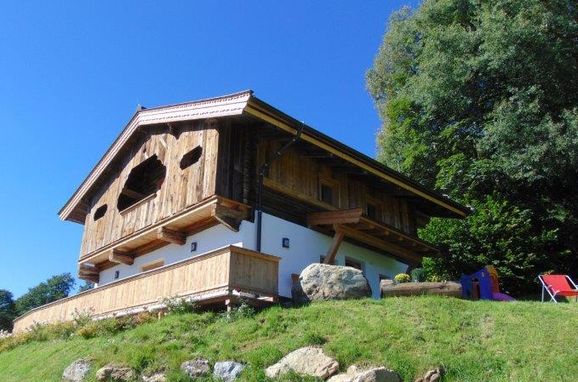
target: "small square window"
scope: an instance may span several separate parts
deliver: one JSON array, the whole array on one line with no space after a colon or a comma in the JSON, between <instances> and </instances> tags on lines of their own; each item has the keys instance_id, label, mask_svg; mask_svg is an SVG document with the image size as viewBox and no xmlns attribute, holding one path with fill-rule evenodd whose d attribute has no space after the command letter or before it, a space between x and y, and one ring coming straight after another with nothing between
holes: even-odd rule
<instances>
[{"instance_id":1,"label":"small square window","mask_svg":"<svg viewBox=\"0 0 578 382\"><path fill-rule=\"evenodd\" d=\"M120 271L118 270L116 270L114 274L114 279L118 279L120 275Z\"/></svg>"},{"instance_id":2,"label":"small square window","mask_svg":"<svg viewBox=\"0 0 578 382\"><path fill-rule=\"evenodd\" d=\"M282 247L285 248L290 248L290 239L288 238L283 238L282 241Z\"/></svg>"},{"instance_id":3,"label":"small square window","mask_svg":"<svg viewBox=\"0 0 578 382\"><path fill-rule=\"evenodd\" d=\"M197 242L191 242L191 244L190 251L192 252L196 252L197 250Z\"/></svg>"}]
</instances>

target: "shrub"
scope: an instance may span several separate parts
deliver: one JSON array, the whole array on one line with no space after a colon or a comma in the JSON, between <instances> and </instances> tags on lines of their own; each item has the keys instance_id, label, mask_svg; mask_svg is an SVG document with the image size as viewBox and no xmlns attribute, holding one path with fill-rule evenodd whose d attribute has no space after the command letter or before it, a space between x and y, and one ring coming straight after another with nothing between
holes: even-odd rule
<instances>
[{"instance_id":1,"label":"shrub","mask_svg":"<svg viewBox=\"0 0 578 382\"><path fill-rule=\"evenodd\" d=\"M411 281L411 276L405 273L400 273L395 276L394 279L397 283L406 283Z\"/></svg>"},{"instance_id":2,"label":"shrub","mask_svg":"<svg viewBox=\"0 0 578 382\"><path fill-rule=\"evenodd\" d=\"M198 311L199 307L197 303L188 299L177 297L173 297L171 298L165 298L161 300L161 303L165 305L169 314L177 314L192 313Z\"/></svg>"},{"instance_id":3,"label":"shrub","mask_svg":"<svg viewBox=\"0 0 578 382\"><path fill-rule=\"evenodd\" d=\"M417 282L422 282L426 280L426 273L424 269L422 268L416 268L411 271L411 275L412 281Z\"/></svg>"}]
</instances>

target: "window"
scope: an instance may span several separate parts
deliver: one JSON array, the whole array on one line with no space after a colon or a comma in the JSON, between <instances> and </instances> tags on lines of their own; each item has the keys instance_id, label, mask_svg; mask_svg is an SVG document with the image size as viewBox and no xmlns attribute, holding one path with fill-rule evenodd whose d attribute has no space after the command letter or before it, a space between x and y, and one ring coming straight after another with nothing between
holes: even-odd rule
<instances>
[{"instance_id":1,"label":"window","mask_svg":"<svg viewBox=\"0 0 578 382\"><path fill-rule=\"evenodd\" d=\"M370 202L367 203L366 212L368 217L373 220L378 220L378 207L374 204Z\"/></svg>"},{"instance_id":2,"label":"window","mask_svg":"<svg viewBox=\"0 0 578 382\"><path fill-rule=\"evenodd\" d=\"M362 262L346 257L345 260L345 266L347 266L355 268L359 270L363 270Z\"/></svg>"},{"instance_id":3,"label":"window","mask_svg":"<svg viewBox=\"0 0 578 382\"><path fill-rule=\"evenodd\" d=\"M152 270L164 266L164 260L162 259L149 263L142 266L141 271L144 272Z\"/></svg>"},{"instance_id":4,"label":"window","mask_svg":"<svg viewBox=\"0 0 578 382\"><path fill-rule=\"evenodd\" d=\"M118 199L117 206L118 210L122 211L155 194L161 187L164 181L166 173L166 168L155 154L132 169L125 183L121 193Z\"/></svg>"},{"instance_id":5,"label":"window","mask_svg":"<svg viewBox=\"0 0 578 382\"><path fill-rule=\"evenodd\" d=\"M320 256L320 263L324 263L325 261L326 256L322 256L324 255Z\"/></svg>"},{"instance_id":6,"label":"window","mask_svg":"<svg viewBox=\"0 0 578 382\"><path fill-rule=\"evenodd\" d=\"M334 206L338 206L339 204L338 184L334 181L328 179L320 180L319 187L319 200L323 202Z\"/></svg>"},{"instance_id":7,"label":"window","mask_svg":"<svg viewBox=\"0 0 578 382\"><path fill-rule=\"evenodd\" d=\"M114 274L114 279L116 279L114 280L119 279L120 275L120 271L118 270L116 270Z\"/></svg>"},{"instance_id":8,"label":"window","mask_svg":"<svg viewBox=\"0 0 578 382\"><path fill-rule=\"evenodd\" d=\"M202 154L202 147L200 146L196 146L196 147L185 154L183 156L180 162L180 168L184 170L185 169L198 162Z\"/></svg>"},{"instance_id":9,"label":"window","mask_svg":"<svg viewBox=\"0 0 578 382\"><path fill-rule=\"evenodd\" d=\"M372 196L368 189L365 195L365 213L368 218L372 220L379 221L383 221L384 206L384 202L380 199L376 197Z\"/></svg>"},{"instance_id":10,"label":"window","mask_svg":"<svg viewBox=\"0 0 578 382\"><path fill-rule=\"evenodd\" d=\"M96 209L96 210L93 217L94 221L96 221L103 217L106 214L107 210L107 204L104 204Z\"/></svg>"}]
</instances>

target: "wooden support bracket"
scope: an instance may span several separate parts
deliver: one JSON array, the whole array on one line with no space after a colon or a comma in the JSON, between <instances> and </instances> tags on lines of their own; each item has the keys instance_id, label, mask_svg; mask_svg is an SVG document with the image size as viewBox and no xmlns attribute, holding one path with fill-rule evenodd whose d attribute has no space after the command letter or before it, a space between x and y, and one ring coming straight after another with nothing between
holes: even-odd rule
<instances>
[{"instance_id":1,"label":"wooden support bracket","mask_svg":"<svg viewBox=\"0 0 578 382\"><path fill-rule=\"evenodd\" d=\"M157 235L158 239L171 243L180 245L184 245L186 242L186 233L178 231L169 229L165 227L160 227L157 231Z\"/></svg>"},{"instance_id":2,"label":"wooden support bracket","mask_svg":"<svg viewBox=\"0 0 578 382\"><path fill-rule=\"evenodd\" d=\"M113 249L111 253L109 255L109 261L115 263L130 265L134 264L134 257L130 254Z\"/></svg>"}]
</instances>

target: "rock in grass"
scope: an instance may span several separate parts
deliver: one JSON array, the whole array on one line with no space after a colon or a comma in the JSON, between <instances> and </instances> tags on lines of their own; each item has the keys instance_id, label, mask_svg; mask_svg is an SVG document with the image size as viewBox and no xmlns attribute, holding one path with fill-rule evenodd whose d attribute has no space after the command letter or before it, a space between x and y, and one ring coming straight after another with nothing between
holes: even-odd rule
<instances>
[{"instance_id":1,"label":"rock in grass","mask_svg":"<svg viewBox=\"0 0 578 382\"><path fill-rule=\"evenodd\" d=\"M167 380L166 373L163 371L158 371L150 374L142 375L141 378L142 382L166 382Z\"/></svg>"},{"instance_id":2,"label":"rock in grass","mask_svg":"<svg viewBox=\"0 0 578 382\"><path fill-rule=\"evenodd\" d=\"M268 378L276 378L291 371L303 375L326 379L333 375L338 371L339 365L336 360L326 355L320 347L305 347L296 350L288 354L277 363L266 369L265 373Z\"/></svg>"},{"instance_id":3,"label":"rock in grass","mask_svg":"<svg viewBox=\"0 0 578 382\"><path fill-rule=\"evenodd\" d=\"M62 380L68 382L82 382L85 378L89 371L90 371L91 365L90 361L85 359L79 359L70 364L64 371L62 376Z\"/></svg>"},{"instance_id":4,"label":"rock in grass","mask_svg":"<svg viewBox=\"0 0 578 382\"><path fill-rule=\"evenodd\" d=\"M367 280L361 271L352 267L323 264L311 264L302 271L297 282L292 291L297 302L304 302L316 300L337 300L362 298L371 296L371 290Z\"/></svg>"},{"instance_id":5,"label":"rock in grass","mask_svg":"<svg viewBox=\"0 0 578 382\"><path fill-rule=\"evenodd\" d=\"M195 360L190 360L186 361L181 364L181 370L187 375L192 378L205 376L209 375L210 371L210 365L208 360L204 359L197 359Z\"/></svg>"},{"instance_id":6,"label":"rock in grass","mask_svg":"<svg viewBox=\"0 0 578 382\"><path fill-rule=\"evenodd\" d=\"M238 362L230 361L222 361L218 362L214 365L213 377L221 380L225 382L231 382L236 380L246 366Z\"/></svg>"},{"instance_id":7,"label":"rock in grass","mask_svg":"<svg viewBox=\"0 0 578 382\"><path fill-rule=\"evenodd\" d=\"M438 368L432 369L425 373L423 377L417 379L416 382L436 382L440 381L444 373L444 369L439 367Z\"/></svg>"},{"instance_id":8,"label":"rock in grass","mask_svg":"<svg viewBox=\"0 0 578 382\"><path fill-rule=\"evenodd\" d=\"M339 374L332 377L327 382L402 382L402 380L398 373L385 367L381 367L366 369L361 369L354 365L354 366L349 367L346 373Z\"/></svg>"},{"instance_id":9,"label":"rock in grass","mask_svg":"<svg viewBox=\"0 0 578 382\"><path fill-rule=\"evenodd\" d=\"M136 375L135 371L131 368L112 364L108 364L97 371L96 376L97 381L102 382L108 382L112 381L117 382L133 381L135 379Z\"/></svg>"}]
</instances>

